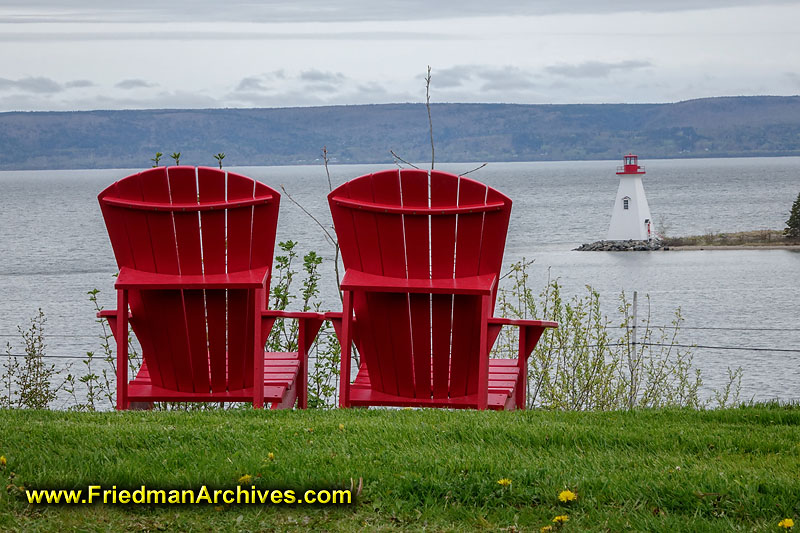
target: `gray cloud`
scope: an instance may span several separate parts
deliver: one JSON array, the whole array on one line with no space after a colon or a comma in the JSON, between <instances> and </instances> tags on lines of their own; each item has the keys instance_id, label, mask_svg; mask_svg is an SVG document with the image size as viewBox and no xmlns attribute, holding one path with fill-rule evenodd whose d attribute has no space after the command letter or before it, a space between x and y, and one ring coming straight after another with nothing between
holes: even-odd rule
<instances>
[{"instance_id":1,"label":"gray cloud","mask_svg":"<svg viewBox=\"0 0 800 533\"><path fill-rule=\"evenodd\" d=\"M49 78L43 77L28 77L15 80L4 78L0 78L0 91L5 90L16 90L30 93L45 94L51 94L63 91L63 86L57 82Z\"/></svg>"},{"instance_id":2,"label":"gray cloud","mask_svg":"<svg viewBox=\"0 0 800 533\"><path fill-rule=\"evenodd\" d=\"M357 93L361 94L366 96L368 101L372 101L372 98L383 97L389 93L386 88L375 82L369 82L371 83L361 84L357 86Z\"/></svg>"},{"instance_id":3,"label":"gray cloud","mask_svg":"<svg viewBox=\"0 0 800 533\"><path fill-rule=\"evenodd\" d=\"M311 102L319 103L317 95L321 97L334 94L340 91L341 87L348 82L348 78L343 74L338 72L328 72L315 69L306 70L299 73L289 73L281 69L255 76L249 76L242 79L234 90L235 98L251 101L260 101L267 97L264 93L274 93L276 87L280 87L283 92L288 86L297 89L296 93L301 94Z\"/></svg>"},{"instance_id":4,"label":"gray cloud","mask_svg":"<svg viewBox=\"0 0 800 533\"><path fill-rule=\"evenodd\" d=\"M121 81L114 86L117 88L127 90L139 88L149 88L154 87L157 85L142 79L127 79L122 81Z\"/></svg>"},{"instance_id":5,"label":"gray cloud","mask_svg":"<svg viewBox=\"0 0 800 533\"><path fill-rule=\"evenodd\" d=\"M200 108L211 108L220 107L220 101L216 99L195 93L180 91L163 91L151 97L145 98L118 98L102 96L71 101L66 109L92 110L101 109L177 109Z\"/></svg>"},{"instance_id":6,"label":"gray cloud","mask_svg":"<svg viewBox=\"0 0 800 533\"><path fill-rule=\"evenodd\" d=\"M83 88L92 87L96 85L95 83L89 80L75 80L67 82L64 85L65 88Z\"/></svg>"},{"instance_id":7,"label":"gray cloud","mask_svg":"<svg viewBox=\"0 0 800 533\"><path fill-rule=\"evenodd\" d=\"M505 66L506 67L483 68L478 73L478 77L484 81L483 90L524 90L532 88L534 86L532 74L515 67Z\"/></svg>"},{"instance_id":8,"label":"gray cloud","mask_svg":"<svg viewBox=\"0 0 800 533\"><path fill-rule=\"evenodd\" d=\"M606 77L613 72L619 70L633 70L653 66L649 61L633 60L627 60L618 62L608 62L590 61L574 65L564 64L549 66L545 70L549 73L571 78L599 78Z\"/></svg>"},{"instance_id":9,"label":"gray cloud","mask_svg":"<svg viewBox=\"0 0 800 533\"><path fill-rule=\"evenodd\" d=\"M172 92L164 91L148 98L120 98L94 95L68 99L64 97L45 94L20 93L0 97L0 108L7 110L47 111L83 111L105 109L176 109L217 108L222 106L223 101L193 93L178 91Z\"/></svg>"},{"instance_id":10,"label":"gray cloud","mask_svg":"<svg viewBox=\"0 0 800 533\"><path fill-rule=\"evenodd\" d=\"M335 85L327 83L309 83L304 86L304 90L315 93L325 93L330 94L335 93L339 91L339 87Z\"/></svg>"},{"instance_id":11,"label":"gray cloud","mask_svg":"<svg viewBox=\"0 0 800 533\"><path fill-rule=\"evenodd\" d=\"M338 83L344 80L345 76L341 73L337 72L336 73L317 70L315 69L300 72L299 78L304 81L317 82Z\"/></svg>"},{"instance_id":12,"label":"gray cloud","mask_svg":"<svg viewBox=\"0 0 800 533\"><path fill-rule=\"evenodd\" d=\"M355 21L394 21L493 16L499 13L512 16L563 14L593 14L631 12L669 12L744 6L752 6L751 0L706 0L702 2L691 0L652 1L642 0L608 0L600 3L595 0L541 0L534 2L521 2L517 0L496 0L490 3L483 0L470 0L430 2L426 0L406 0L402 2L378 2L363 0L342 0L332 3L327 0L306 0L292 3L281 0L230 0L222 10L216 0L175 0L166 4L161 0L140 0L134 3L123 0L85 0L70 3L70 9L64 9L62 0L6 0L0 22L7 23L88 22L162 22L166 20L180 20L184 22L233 22L332 22ZM759 5L780 5L793 4L794 0L766 0Z\"/></svg>"},{"instance_id":13,"label":"gray cloud","mask_svg":"<svg viewBox=\"0 0 800 533\"><path fill-rule=\"evenodd\" d=\"M474 66L464 65L459 65L441 70L436 70L432 72L431 84L439 88L448 89L458 87L469 81L472 77L474 73Z\"/></svg>"},{"instance_id":14,"label":"gray cloud","mask_svg":"<svg viewBox=\"0 0 800 533\"><path fill-rule=\"evenodd\" d=\"M535 86L534 73L512 66L464 65L458 65L453 67L432 72L432 88L437 89L443 89L448 90L473 88L477 86L483 91L528 90Z\"/></svg>"},{"instance_id":15,"label":"gray cloud","mask_svg":"<svg viewBox=\"0 0 800 533\"><path fill-rule=\"evenodd\" d=\"M323 83L307 83L300 79L299 75L287 75L288 83L281 86L279 90L267 92L259 91L237 90L229 94L222 99L225 106L236 107L281 107L368 104L378 103L419 101L419 95L391 91L381 84L374 82L359 84L354 84L347 78L344 86L339 86Z\"/></svg>"},{"instance_id":16,"label":"gray cloud","mask_svg":"<svg viewBox=\"0 0 800 533\"><path fill-rule=\"evenodd\" d=\"M111 32L79 32L54 30L46 32L0 32L0 42L77 42L147 40L170 41L195 41L199 40L212 41L334 41L338 40L387 41L434 40L462 40L467 37L448 35L433 35L425 33L409 31L383 32L286 32L277 33L257 32L242 32L237 30L205 32L178 29L173 31L152 31L148 29ZM0 16L0 24L9 22Z\"/></svg>"},{"instance_id":17,"label":"gray cloud","mask_svg":"<svg viewBox=\"0 0 800 533\"><path fill-rule=\"evenodd\" d=\"M237 91L244 92L254 91L261 92L267 91L270 89L264 85L261 79L256 77L246 77L241 80L237 86L235 90Z\"/></svg>"}]
</instances>

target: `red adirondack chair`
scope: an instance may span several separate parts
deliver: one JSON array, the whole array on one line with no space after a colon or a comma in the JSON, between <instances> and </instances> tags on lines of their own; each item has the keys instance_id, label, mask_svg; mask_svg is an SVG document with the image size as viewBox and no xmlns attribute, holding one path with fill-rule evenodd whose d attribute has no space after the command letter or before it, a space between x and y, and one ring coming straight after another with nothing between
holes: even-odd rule
<instances>
[{"instance_id":1,"label":"red adirondack chair","mask_svg":"<svg viewBox=\"0 0 800 533\"><path fill-rule=\"evenodd\" d=\"M321 314L268 311L267 306L280 197L276 191L245 176L212 168L176 166L154 168L125 178L107 187L98 197L120 272L115 285L117 292L117 309L100 312L97 316L108 319L117 344L117 409L128 409L131 402L180 401L251 402L256 409L271 401L271 408L291 408L297 399L301 408L307 407L307 352L322 322ZM295 318L299 320L298 353L264 353L265 342L276 318ZM128 382L128 321L142 347L143 363L134 380Z\"/></svg>"},{"instance_id":2,"label":"red adirondack chair","mask_svg":"<svg viewBox=\"0 0 800 533\"><path fill-rule=\"evenodd\" d=\"M329 313L342 346L340 402L341 407L370 405L508 409L526 407L527 359L546 327L558 327L554 322L492 318L511 208L511 200L497 191L471 179L439 171L389 170L356 178L332 191L328 198L345 268L342 284L344 313ZM520 326L518 359L489 359L489 353L503 325ZM350 384L351 344L354 340L362 358L355 382Z\"/></svg>"}]
</instances>

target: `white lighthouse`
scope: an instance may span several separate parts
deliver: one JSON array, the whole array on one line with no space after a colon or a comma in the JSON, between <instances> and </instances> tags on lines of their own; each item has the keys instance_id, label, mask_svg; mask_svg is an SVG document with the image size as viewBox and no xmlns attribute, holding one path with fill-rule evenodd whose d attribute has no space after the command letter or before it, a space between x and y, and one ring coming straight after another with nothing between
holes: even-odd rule
<instances>
[{"instance_id":1,"label":"white lighthouse","mask_svg":"<svg viewBox=\"0 0 800 533\"><path fill-rule=\"evenodd\" d=\"M612 241L632 240L649 241L654 237L655 231L642 182L642 177L645 173L644 167L638 165L638 156L630 153L624 157L624 165L617 168L616 174L620 176L620 180L607 238Z\"/></svg>"}]
</instances>

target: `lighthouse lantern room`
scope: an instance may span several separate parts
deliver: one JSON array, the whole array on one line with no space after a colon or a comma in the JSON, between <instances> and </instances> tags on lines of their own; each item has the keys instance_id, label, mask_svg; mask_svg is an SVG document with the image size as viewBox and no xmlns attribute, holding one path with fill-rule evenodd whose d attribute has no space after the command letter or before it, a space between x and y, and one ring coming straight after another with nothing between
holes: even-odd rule
<instances>
[{"instance_id":1,"label":"lighthouse lantern room","mask_svg":"<svg viewBox=\"0 0 800 533\"><path fill-rule=\"evenodd\" d=\"M616 174L620 177L620 180L607 238L612 241L631 240L649 241L654 237L655 231L642 182L642 177L645 173L644 167L638 165L638 156L630 153L624 156L624 165L617 168Z\"/></svg>"}]
</instances>

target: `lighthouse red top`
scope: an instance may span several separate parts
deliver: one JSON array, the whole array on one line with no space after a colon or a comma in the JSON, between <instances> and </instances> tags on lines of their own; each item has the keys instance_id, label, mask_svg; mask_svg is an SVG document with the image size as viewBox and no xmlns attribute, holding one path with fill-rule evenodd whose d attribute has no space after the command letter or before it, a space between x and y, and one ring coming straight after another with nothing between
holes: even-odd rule
<instances>
[{"instance_id":1,"label":"lighthouse red top","mask_svg":"<svg viewBox=\"0 0 800 533\"><path fill-rule=\"evenodd\" d=\"M645 170L643 166L638 166L638 156L630 153L623 157L624 163L623 167L618 165L616 175L640 174L645 174Z\"/></svg>"}]
</instances>

